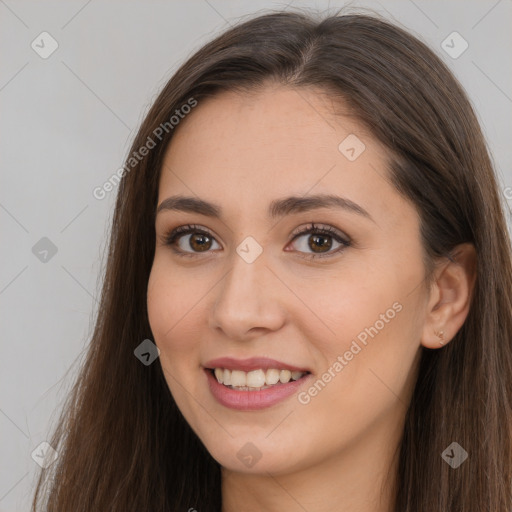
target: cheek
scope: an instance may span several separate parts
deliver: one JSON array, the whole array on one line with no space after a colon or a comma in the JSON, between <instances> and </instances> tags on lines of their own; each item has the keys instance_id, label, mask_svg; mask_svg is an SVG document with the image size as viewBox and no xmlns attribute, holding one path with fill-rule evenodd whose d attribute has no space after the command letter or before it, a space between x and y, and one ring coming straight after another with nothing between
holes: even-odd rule
<instances>
[{"instance_id":1,"label":"cheek","mask_svg":"<svg viewBox=\"0 0 512 512\"><path fill-rule=\"evenodd\" d=\"M353 339L360 335L361 341L364 341L366 329L374 325L380 319L380 315L389 310L388 317L395 317L395 311L392 307L394 303L401 295L396 283L389 279L385 280L375 265L365 265L362 261L355 264L347 264L338 272L332 273L321 280L314 283L302 283L299 294L307 299L304 301L306 308L303 315L297 315L297 319L302 317L303 327L309 334L308 339L313 340L324 340L322 352L327 352L332 356L334 352L338 354L348 349Z\"/></svg>"},{"instance_id":2,"label":"cheek","mask_svg":"<svg viewBox=\"0 0 512 512\"><path fill-rule=\"evenodd\" d=\"M173 277L169 271L165 271L164 267L156 259L149 277L147 293L147 307L150 326L157 346L165 354L187 353L193 351L195 347L189 342L195 338L186 333L187 326L192 327L195 323L193 318L194 312L193 306L197 301L196 293L192 291L190 286L180 283L179 276L176 272Z\"/></svg>"},{"instance_id":3,"label":"cheek","mask_svg":"<svg viewBox=\"0 0 512 512\"><path fill-rule=\"evenodd\" d=\"M391 301L394 294L379 303L366 302L364 314L359 311L359 316L347 314L348 308L341 317L337 340L328 344L324 337L323 345L317 345L318 350L322 352L324 365L317 376L317 381L301 396L302 402L310 401L310 405L306 405L303 422L311 421L316 424L321 417L320 422L326 425L324 431L325 436L335 438L341 430L349 438L358 435L358 431L368 428L392 414L398 414L407 400L414 378L413 374L415 358L418 353L418 345L413 338L414 321L410 305ZM314 415L307 412L312 410L316 411Z\"/></svg>"},{"instance_id":4,"label":"cheek","mask_svg":"<svg viewBox=\"0 0 512 512\"><path fill-rule=\"evenodd\" d=\"M197 322L194 322L192 305L197 303L197 299L188 286L182 286L175 277L171 277L171 272L156 259L151 271L148 283L147 296L147 306L149 321L155 343L160 351L160 363L169 389L180 410L189 418L193 416L193 408L189 402L188 392L196 395L198 359L199 344L193 342L199 338L192 333L192 329L197 328Z\"/></svg>"},{"instance_id":5,"label":"cheek","mask_svg":"<svg viewBox=\"0 0 512 512\"><path fill-rule=\"evenodd\" d=\"M402 266L382 258L382 262L375 259L367 266L352 265L350 269L330 278L330 284L310 290L308 300L316 314L309 313L303 317L302 326L307 338L313 343L323 371L334 373L336 384L329 387L348 390L360 399L364 397L378 397L389 392L389 388L399 393L404 388L420 344L421 320L418 313L421 308L421 292L419 288L412 294L410 282L421 282L422 270L421 265Z\"/></svg>"}]
</instances>

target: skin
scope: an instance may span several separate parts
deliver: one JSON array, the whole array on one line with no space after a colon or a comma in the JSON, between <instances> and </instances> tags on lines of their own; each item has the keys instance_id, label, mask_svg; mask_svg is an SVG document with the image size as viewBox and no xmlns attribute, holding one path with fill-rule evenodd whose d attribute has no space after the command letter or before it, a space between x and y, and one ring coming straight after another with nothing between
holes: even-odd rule
<instances>
[{"instance_id":1,"label":"skin","mask_svg":"<svg viewBox=\"0 0 512 512\"><path fill-rule=\"evenodd\" d=\"M150 323L168 387L187 421L222 468L223 511L390 511L393 495L393 473L406 410L414 385L421 348L443 349L436 331L444 331L444 346L451 340L466 319L474 277L474 249L468 245L460 246L456 264L444 259L436 264L434 285L427 289L422 254L419 216L414 205L402 197L387 181L388 152L355 119L343 116L319 90L271 85L251 95L229 92L204 100L181 122L166 153L159 186L158 204L173 194L195 195L222 207L221 220L190 212L163 210L157 214L155 226L157 238L154 261L149 280L147 300ZM315 381L325 373L363 330L373 325L397 302L402 308L366 345L305 405L295 395L269 408L247 412L228 409L217 402L209 391L202 365L212 358L265 356L310 369ZM286 215L278 221L265 217L270 201L291 195L304 196L318 193L335 194L350 199L368 211L372 218L332 207ZM335 228L352 243L337 253L338 243L333 238L329 257L307 260L300 256L323 254L317 245L307 246L313 237L309 232L292 241L291 231L312 222ZM163 240L167 230L193 223L211 232L213 238L206 253L189 243L192 235L182 235L178 248L197 256L180 258ZM355 134L367 147L355 161L349 161L337 147L349 134ZM264 250L250 265L235 250L248 235L254 238ZM236 455L250 441L262 456L249 468Z\"/></svg>"}]
</instances>

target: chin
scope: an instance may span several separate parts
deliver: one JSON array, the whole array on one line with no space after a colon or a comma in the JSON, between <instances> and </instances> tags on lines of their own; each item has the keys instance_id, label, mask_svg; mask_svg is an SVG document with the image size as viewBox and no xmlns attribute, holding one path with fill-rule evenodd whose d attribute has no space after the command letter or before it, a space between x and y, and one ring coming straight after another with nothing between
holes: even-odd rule
<instances>
[{"instance_id":1,"label":"chin","mask_svg":"<svg viewBox=\"0 0 512 512\"><path fill-rule=\"evenodd\" d=\"M260 474L264 475L269 473L273 475L288 473L299 469L304 464L307 454L298 453L294 448L295 443L290 441L289 445L279 441L279 446L273 441L264 437L269 434L252 435L249 428L247 434L232 438L221 445L217 442L204 443L210 454L223 468L233 472L251 474Z\"/></svg>"}]
</instances>

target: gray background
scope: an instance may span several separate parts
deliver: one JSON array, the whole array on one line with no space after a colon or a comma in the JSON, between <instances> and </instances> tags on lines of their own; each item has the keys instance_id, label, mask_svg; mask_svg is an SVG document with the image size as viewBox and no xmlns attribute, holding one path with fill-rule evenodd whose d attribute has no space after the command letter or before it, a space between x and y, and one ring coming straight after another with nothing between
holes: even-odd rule
<instances>
[{"instance_id":1,"label":"gray background","mask_svg":"<svg viewBox=\"0 0 512 512\"><path fill-rule=\"evenodd\" d=\"M284 7L287 2L198 0L184 2L88 0L60 2L0 0L0 41L1 161L0 220L2 236L0 270L1 342L0 377L0 512L28 511L32 490L39 467L30 455L46 438L75 375L90 335L100 289L99 279L116 190L100 201L91 193L121 167L137 128L152 100L179 64L206 41L240 17ZM512 1L384 1L352 2L350 6L371 8L396 21L427 42L446 61L467 90L482 123L495 162L504 198L512 205L511 135L512 109L511 36ZM467 50L455 60L440 45L455 30L470 44ZM58 42L58 49L45 60L30 47L33 40L50 48L37 37L45 30ZM288 6L324 9L341 7L345 2L294 2ZM46 236L57 248L55 255L34 254L33 247Z\"/></svg>"}]
</instances>

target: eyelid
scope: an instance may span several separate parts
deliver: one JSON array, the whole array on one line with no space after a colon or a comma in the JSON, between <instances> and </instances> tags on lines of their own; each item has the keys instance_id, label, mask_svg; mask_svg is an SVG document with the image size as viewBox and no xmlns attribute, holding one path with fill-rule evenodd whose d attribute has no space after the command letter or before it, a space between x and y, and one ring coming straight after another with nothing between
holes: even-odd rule
<instances>
[{"instance_id":1,"label":"eyelid","mask_svg":"<svg viewBox=\"0 0 512 512\"><path fill-rule=\"evenodd\" d=\"M290 244L298 238L307 234L325 234L333 239L338 243L342 245L336 249L323 253L305 253L301 251L286 251L289 252L296 252L301 257L310 260L316 260L320 258L326 258L334 256L352 245L352 241L350 237L338 229L328 224L325 225L311 222L306 225L298 226L291 234ZM179 256L191 257L200 256L202 252L186 251L174 248L175 243L180 237L196 233L202 234L211 238L217 243L219 243L216 238L209 229L200 225L192 224L186 224L167 231L159 238L164 245L172 246L172 250ZM205 255L213 251L205 250Z\"/></svg>"},{"instance_id":2,"label":"eyelid","mask_svg":"<svg viewBox=\"0 0 512 512\"><path fill-rule=\"evenodd\" d=\"M213 239L218 243L215 237L210 230L202 226L194 224L187 224L185 225L181 225L173 229L165 231L161 237L159 237L164 246L172 246L172 250L179 256L200 256L201 252L193 252L183 251L174 247L175 243L180 237L196 233L206 235ZM210 251L205 251L205 253L212 252Z\"/></svg>"},{"instance_id":3,"label":"eyelid","mask_svg":"<svg viewBox=\"0 0 512 512\"><path fill-rule=\"evenodd\" d=\"M298 238L309 233L314 234L315 232L320 235L325 234L331 237L341 245L337 249L323 253L306 253L299 251L295 251L299 257L309 260L318 260L324 258L334 257L352 245L352 241L350 237L336 228L328 224L324 225L312 222L304 226L300 226L291 233L292 238L291 242L294 242Z\"/></svg>"},{"instance_id":4,"label":"eyelid","mask_svg":"<svg viewBox=\"0 0 512 512\"><path fill-rule=\"evenodd\" d=\"M305 234L311 231L326 232L334 237L339 237L345 242L349 243L351 241L349 236L344 233L340 230L328 224L316 223L312 222L305 225L300 226L291 232L292 241L298 236Z\"/></svg>"}]
</instances>

